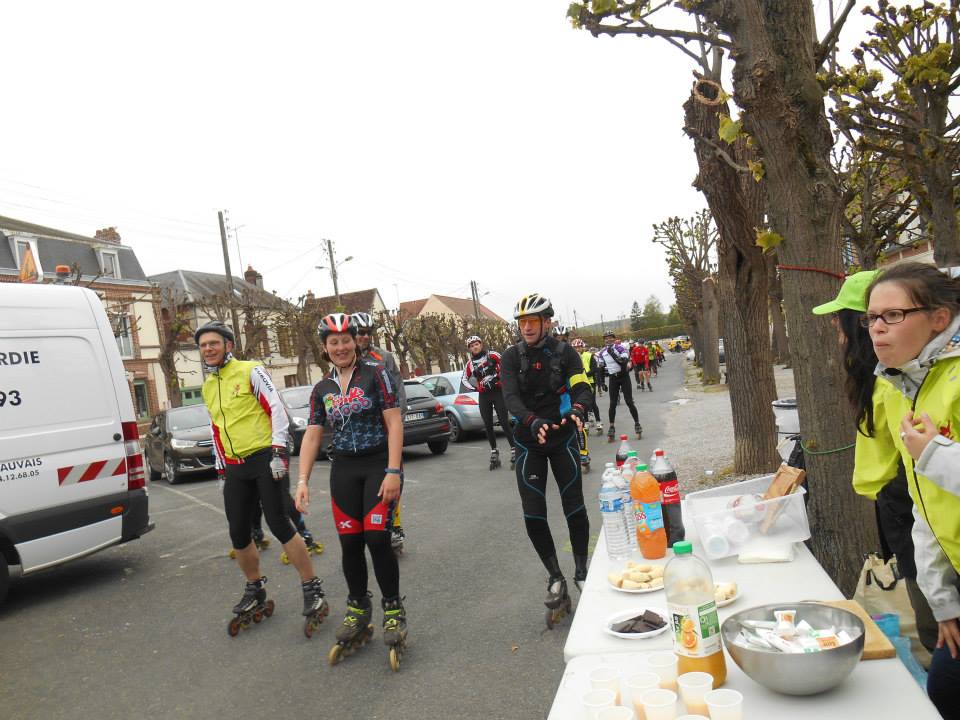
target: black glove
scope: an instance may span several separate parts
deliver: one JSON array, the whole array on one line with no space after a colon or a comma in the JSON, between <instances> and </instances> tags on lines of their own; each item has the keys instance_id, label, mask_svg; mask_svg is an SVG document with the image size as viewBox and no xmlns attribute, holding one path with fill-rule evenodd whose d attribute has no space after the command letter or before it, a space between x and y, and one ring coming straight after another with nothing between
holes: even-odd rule
<instances>
[{"instance_id":1,"label":"black glove","mask_svg":"<svg viewBox=\"0 0 960 720\"><path fill-rule=\"evenodd\" d=\"M577 402L563 415L563 419L571 419L575 417L580 421L581 425L585 423L587 419L585 408Z\"/></svg>"},{"instance_id":2,"label":"black glove","mask_svg":"<svg viewBox=\"0 0 960 720\"><path fill-rule=\"evenodd\" d=\"M529 421L528 426L533 436L538 437L542 428L546 427L549 433L551 426L551 422L542 418L536 417L535 416Z\"/></svg>"}]
</instances>

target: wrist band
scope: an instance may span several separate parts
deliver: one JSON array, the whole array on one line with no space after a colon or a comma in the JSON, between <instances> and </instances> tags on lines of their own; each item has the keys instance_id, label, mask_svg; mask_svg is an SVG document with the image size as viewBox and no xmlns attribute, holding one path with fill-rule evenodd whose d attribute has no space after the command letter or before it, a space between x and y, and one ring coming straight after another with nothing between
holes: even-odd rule
<instances>
[{"instance_id":1,"label":"wrist band","mask_svg":"<svg viewBox=\"0 0 960 720\"><path fill-rule=\"evenodd\" d=\"M308 485L308 481L306 480L299 480L297 484L306 486Z\"/></svg>"},{"instance_id":2,"label":"wrist band","mask_svg":"<svg viewBox=\"0 0 960 720\"><path fill-rule=\"evenodd\" d=\"M387 474L391 474L400 475L402 471L400 469L396 468L389 468L389 467L385 469L385 473Z\"/></svg>"}]
</instances>

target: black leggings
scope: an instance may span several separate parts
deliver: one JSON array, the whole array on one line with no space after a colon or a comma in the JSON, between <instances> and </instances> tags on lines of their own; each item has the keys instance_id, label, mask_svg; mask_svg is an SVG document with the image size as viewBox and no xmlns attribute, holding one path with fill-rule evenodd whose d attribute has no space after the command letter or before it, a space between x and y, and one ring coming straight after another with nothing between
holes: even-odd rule
<instances>
[{"instance_id":1,"label":"black leggings","mask_svg":"<svg viewBox=\"0 0 960 720\"><path fill-rule=\"evenodd\" d=\"M350 456L338 455L333 458L330 479L331 504L342 551L342 567L350 596L357 599L365 597L368 589L368 569L363 547L369 549L377 582L384 598L392 599L399 596L399 565L391 545L389 526L394 508L383 503L377 495L388 464L385 452L364 456Z\"/></svg>"},{"instance_id":2,"label":"black leggings","mask_svg":"<svg viewBox=\"0 0 960 720\"><path fill-rule=\"evenodd\" d=\"M510 447L514 446L514 440L501 388L496 388L479 394L479 408L484 424L487 439L492 450L496 448L496 441L493 424L493 412L495 408L501 428L504 432Z\"/></svg>"},{"instance_id":3,"label":"black leggings","mask_svg":"<svg viewBox=\"0 0 960 720\"><path fill-rule=\"evenodd\" d=\"M616 410L619 403L620 392L622 391L624 400L635 423L639 422L638 412L632 398L632 390L629 373L624 372L619 375L609 375L609 391L610 395L609 408L609 421L611 425L615 422Z\"/></svg>"},{"instance_id":4,"label":"black leggings","mask_svg":"<svg viewBox=\"0 0 960 720\"><path fill-rule=\"evenodd\" d=\"M252 541L253 516L261 505L271 532L281 544L286 544L293 538L296 532L285 510L284 495L289 496L289 482L274 481L269 465L273 455L270 449L265 449L246 458L242 464L227 464L223 491L225 512L227 517L231 541L235 549L245 549Z\"/></svg>"},{"instance_id":5,"label":"black leggings","mask_svg":"<svg viewBox=\"0 0 960 720\"><path fill-rule=\"evenodd\" d=\"M597 390L595 384L590 384L591 392L591 404L587 408L587 416L589 416L589 412L592 411L595 417L597 422L601 422L601 417L598 405L596 400L597 394Z\"/></svg>"},{"instance_id":6,"label":"black leggings","mask_svg":"<svg viewBox=\"0 0 960 720\"><path fill-rule=\"evenodd\" d=\"M556 431L558 435L548 438L547 444L541 445L533 439L525 443L517 441L517 462L516 467L518 487L527 533L537 553L549 570L548 560L556 556L556 550L547 519L546 489L548 460L559 490L574 556L586 556L588 552L589 524L583 493L579 446L576 431Z\"/></svg>"},{"instance_id":7,"label":"black leggings","mask_svg":"<svg viewBox=\"0 0 960 720\"><path fill-rule=\"evenodd\" d=\"M301 535L307 531L306 525L302 515L296 507L293 499L289 492L289 474L284 480L280 481L285 487L283 500L285 511L297 530ZM259 501L252 507L251 520L253 532L262 536L263 532L262 527L262 509Z\"/></svg>"}]
</instances>

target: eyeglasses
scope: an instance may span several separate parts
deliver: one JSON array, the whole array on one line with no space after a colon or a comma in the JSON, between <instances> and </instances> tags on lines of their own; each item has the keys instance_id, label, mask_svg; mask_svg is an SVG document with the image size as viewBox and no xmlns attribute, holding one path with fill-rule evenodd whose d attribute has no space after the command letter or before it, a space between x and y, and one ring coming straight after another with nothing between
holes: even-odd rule
<instances>
[{"instance_id":1,"label":"eyeglasses","mask_svg":"<svg viewBox=\"0 0 960 720\"><path fill-rule=\"evenodd\" d=\"M905 320L906 316L911 313L928 310L929 308L925 306L905 309L891 309L879 314L874 314L868 313L861 317L859 321L861 326L865 328L872 327L877 321L882 319L885 325L890 325L899 324Z\"/></svg>"}]
</instances>

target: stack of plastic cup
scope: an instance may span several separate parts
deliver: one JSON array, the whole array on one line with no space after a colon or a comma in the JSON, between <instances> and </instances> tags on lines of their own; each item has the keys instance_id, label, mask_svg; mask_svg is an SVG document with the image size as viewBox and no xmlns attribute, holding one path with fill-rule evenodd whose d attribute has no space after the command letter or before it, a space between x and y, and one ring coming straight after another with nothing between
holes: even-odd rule
<instances>
[{"instance_id":1,"label":"stack of plastic cup","mask_svg":"<svg viewBox=\"0 0 960 720\"><path fill-rule=\"evenodd\" d=\"M582 697L582 704L585 712L584 716L585 720L597 720L597 716L600 711L606 708L611 708L615 706L615 692L606 688L601 690L592 690L586 693Z\"/></svg>"},{"instance_id":2,"label":"stack of plastic cup","mask_svg":"<svg viewBox=\"0 0 960 720\"><path fill-rule=\"evenodd\" d=\"M728 689L718 689L706 693L705 701L708 707L711 720L743 720L743 696L739 691Z\"/></svg>"},{"instance_id":3,"label":"stack of plastic cup","mask_svg":"<svg viewBox=\"0 0 960 720\"><path fill-rule=\"evenodd\" d=\"M616 668L604 666L599 666L590 671L589 676L590 685L592 690L612 690L615 694L614 704L619 705L621 701L620 684L620 673Z\"/></svg>"},{"instance_id":4,"label":"stack of plastic cup","mask_svg":"<svg viewBox=\"0 0 960 720\"><path fill-rule=\"evenodd\" d=\"M627 696L623 701L632 705L635 713L638 720L643 720L644 716L644 712L642 702L642 696L644 692L659 688L660 678L655 672L639 672L625 678L624 683Z\"/></svg>"}]
</instances>

